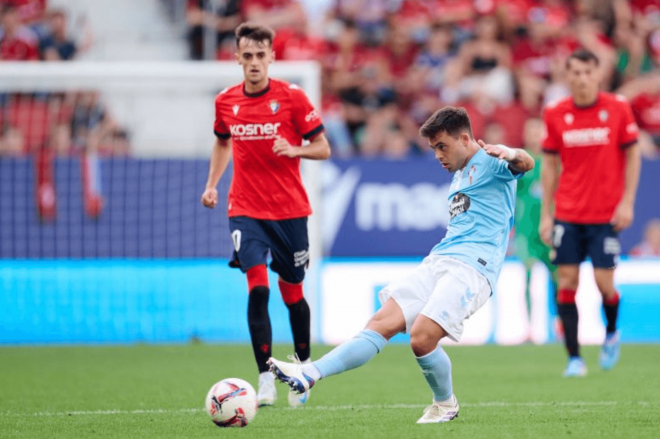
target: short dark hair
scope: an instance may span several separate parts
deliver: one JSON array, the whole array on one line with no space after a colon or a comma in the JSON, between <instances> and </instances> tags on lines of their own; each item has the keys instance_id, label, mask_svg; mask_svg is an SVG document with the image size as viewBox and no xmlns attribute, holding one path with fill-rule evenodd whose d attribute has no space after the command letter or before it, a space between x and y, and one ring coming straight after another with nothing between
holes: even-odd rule
<instances>
[{"instance_id":1,"label":"short dark hair","mask_svg":"<svg viewBox=\"0 0 660 439\"><path fill-rule=\"evenodd\" d=\"M275 31L270 27L266 25L262 25L252 22L245 22L238 26L235 31L236 41L237 48L242 37L257 42L268 41L269 45L272 47L275 36Z\"/></svg>"},{"instance_id":2,"label":"short dark hair","mask_svg":"<svg viewBox=\"0 0 660 439\"><path fill-rule=\"evenodd\" d=\"M583 62L587 63L592 62L597 66L599 65L599 60L597 56L592 52L584 48L579 48L574 51L567 57L565 66L567 69L569 68L571 59L576 59Z\"/></svg>"},{"instance_id":3,"label":"short dark hair","mask_svg":"<svg viewBox=\"0 0 660 439\"><path fill-rule=\"evenodd\" d=\"M458 137L463 132L467 131L470 137L473 138L473 136L470 119L465 108L447 106L433 113L419 130L420 135L425 138L430 139L443 132L454 137Z\"/></svg>"}]
</instances>

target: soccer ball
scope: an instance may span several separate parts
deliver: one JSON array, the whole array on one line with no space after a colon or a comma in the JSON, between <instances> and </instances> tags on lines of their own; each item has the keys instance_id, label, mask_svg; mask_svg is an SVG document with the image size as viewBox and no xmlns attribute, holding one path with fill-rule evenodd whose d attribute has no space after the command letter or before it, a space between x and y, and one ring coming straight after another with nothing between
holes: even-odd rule
<instances>
[{"instance_id":1,"label":"soccer ball","mask_svg":"<svg viewBox=\"0 0 660 439\"><path fill-rule=\"evenodd\" d=\"M228 378L217 383L212 386L207 395L205 404L207 413L211 416L213 422L220 427L244 427L253 420L256 414L258 404L255 390L248 382L237 378Z\"/></svg>"}]
</instances>

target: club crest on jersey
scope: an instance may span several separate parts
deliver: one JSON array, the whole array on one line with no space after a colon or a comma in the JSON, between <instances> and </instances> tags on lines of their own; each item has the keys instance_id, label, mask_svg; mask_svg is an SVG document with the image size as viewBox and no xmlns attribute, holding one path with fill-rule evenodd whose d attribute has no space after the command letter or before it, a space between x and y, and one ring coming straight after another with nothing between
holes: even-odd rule
<instances>
[{"instance_id":1,"label":"club crest on jersey","mask_svg":"<svg viewBox=\"0 0 660 439\"><path fill-rule=\"evenodd\" d=\"M608 120L609 115L607 111L605 110L600 110L598 114L599 120L602 122L604 122Z\"/></svg>"},{"instance_id":2,"label":"club crest on jersey","mask_svg":"<svg viewBox=\"0 0 660 439\"><path fill-rule=\"evenodd\" d=\"M564 120L567 125L571 125L574 121L574 118L573 114L569 113L566 113L564 117Z\"/></svg>"},{"instance_id":3,"label":"club crest on jersey","mask_svg":"<svg viewBox=\"0 0 660 439\"><path fill-rule=\"evenodd\" d=\"M232 109L235 116L236 116L239 110L240 106L238 105L234 105Z\"/></svg>"},{"instance_id":4,"label":"club crest on jersey","mask_svg":"<svg viewBox=\"0 0 660 439\"><path fill-rule=\"evenodd\" d=\"M279 110L280 106L278 101L276 100L272 100L269 102L269 106L273 114L274 114Z\"/></svg>"},{"instance_id":5,"label":"club crest on jersey","mask_svg":"<svg viewBox=\"0 0 660 439\"><path fill-rule=\"evenodd\" d=\"M469 184L471 185L473 181L474 174L476 173L476 168L473 164L468 171Z\"/></svg>"}]
</instances>

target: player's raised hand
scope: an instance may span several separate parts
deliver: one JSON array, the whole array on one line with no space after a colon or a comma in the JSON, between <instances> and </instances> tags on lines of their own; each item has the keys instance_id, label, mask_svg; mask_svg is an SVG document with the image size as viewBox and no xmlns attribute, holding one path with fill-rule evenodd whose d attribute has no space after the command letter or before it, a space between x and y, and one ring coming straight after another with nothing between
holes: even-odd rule
<instances>
[{"instance_id":1,"label":"player's raised hand","mask_svg":"<svg viewBox=\"0 0 660 439\"><path fill-rule=\"evenodd\" d=\"M617 232L627 228L631 225L634 215L634 211L632 203L622 200L618 205L610 222L614 228Z\"/></svg>"},{"instance_id":2,"label":"player's raised hand","mask_svg":"<svg viewBox=\"0 0 660 439\"><path fill-rule=\"evenodd\" d=\"M487 144L480 139L477 142L486 153L491 156L501 159L509 159L509 148L504 148L499 145L495 145Z\"/></svg>"},{"instance_id":3,"label":"player's raised hand","mask_svg":"<svg viewBox=\"0 0 660 439\"><path fill-rule=\"evenodd\" d=\"M201 198L202 204L206 207L212 209L216 207L218 200L218 193L216 188L206 188Z\"/></svg>"},{"instance_id":4,"label":"player's raised hand","mask_svg":"<svg viewBox=\"0 0 660 439\"><path fill-rule=\"evenodd\" d=\"M289 143L286 139L279 137L281 138L276 139L272 148L274 153L279 156L285 156L291 158L297 157L299 155L300 149L299 147L295 147L289 144Z\"/></svg>"}]
</instances>

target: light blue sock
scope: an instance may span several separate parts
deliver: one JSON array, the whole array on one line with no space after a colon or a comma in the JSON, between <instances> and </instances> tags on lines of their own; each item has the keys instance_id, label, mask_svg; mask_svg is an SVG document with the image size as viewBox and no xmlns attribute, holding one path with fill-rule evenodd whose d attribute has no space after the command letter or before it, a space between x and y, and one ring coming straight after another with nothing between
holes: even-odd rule
<instances>
[{"instance_id":1,"label":"light blue sock","mask_svg":"<svg viewBox=\"0 0 660 439\"><path fill-rule=\"evenodd\" d=\"M434 401L438 402L447 400L452 396L451 361L445 352L439 345L437 349L428 354L421 357L415 357L421 368L426 380L433 392L434 396Z\"/></svg>"},{"instance_id":2,"label":"light blue sock","mask_svg":"<svg viewBox=\"0 0 660 439\"><path fill-rule=\"evenodd\" d=\"M352 339L338 346L320 359L311 364L320 372L320 377L324 378L356 368L364 364L381 351L387 342L383 336L373 330L365 329L358 334Z\"/></svg>"}]
</instances>

